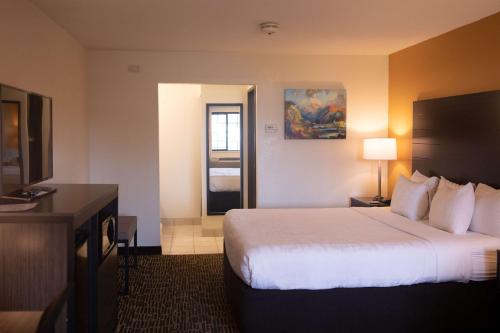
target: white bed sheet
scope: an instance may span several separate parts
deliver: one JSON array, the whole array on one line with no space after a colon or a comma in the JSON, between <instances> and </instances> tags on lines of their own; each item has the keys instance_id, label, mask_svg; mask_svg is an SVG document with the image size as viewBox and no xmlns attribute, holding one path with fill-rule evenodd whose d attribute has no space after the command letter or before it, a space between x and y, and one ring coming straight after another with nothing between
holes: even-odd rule
<instances>
[{"instance_id":1,"label":"white bed sheet","mask_svg":"<svg viewBox=\"0 0 500 333\"><path fill-rule=\"evenodd\" d=\"M496 258L493 254L500 245L500 239L472 232L462 235L454 235L420 222L415 222L391 212L386 208L327 208L323 209L271 209L233 210L227 213L224 222L224 233L226 252L233 270L246 284L257 289L325 289L341 287L381 287L431 282L482 280L496 276Z\"/></svg>"},{"instance_id":2,"label":"white bed sheet","mask_svg":"<svg viewBox=\"0 0 500 333\"><path fill-rule=\"evenodd\" d=\"M209 171L210 179L209 184L209 188L211 192L236 192L240 191L240 168L210 168Z\"/></svg>"}]
</instances>

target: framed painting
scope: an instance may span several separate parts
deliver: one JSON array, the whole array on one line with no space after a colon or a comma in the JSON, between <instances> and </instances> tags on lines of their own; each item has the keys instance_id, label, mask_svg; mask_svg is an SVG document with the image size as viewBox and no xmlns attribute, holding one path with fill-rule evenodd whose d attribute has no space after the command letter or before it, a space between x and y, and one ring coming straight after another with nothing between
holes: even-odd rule
<instances>
[{"instance_id":1,"label":"framed painting","mask_svg":"<svg viewBox=\"0 0 500 333\"><path fill-rule=\"evenodd\" d=\"M285 110L285 139L346 139L346 91L343 89L285 89L284 94L285 101L284 106Z\"/></svg>"}]
</instances>

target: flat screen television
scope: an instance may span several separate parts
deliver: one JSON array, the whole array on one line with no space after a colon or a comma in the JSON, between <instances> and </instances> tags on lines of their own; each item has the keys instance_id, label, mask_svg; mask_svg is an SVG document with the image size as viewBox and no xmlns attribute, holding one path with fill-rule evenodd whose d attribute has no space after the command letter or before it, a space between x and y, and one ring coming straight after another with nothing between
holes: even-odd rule
<instances>
[{"instance_id":1,"label":"flat screen television","mask_svg":"<svg viewBox=\"0 0 500 333\"><path fill-rule=\"evenodd\" d=\"M1 159L0 178L0 196L15 196L29 191L32 185L53 177L52 119L52 98L4 85L0 85L0 155Z\"/></svg>"}]
</instances>

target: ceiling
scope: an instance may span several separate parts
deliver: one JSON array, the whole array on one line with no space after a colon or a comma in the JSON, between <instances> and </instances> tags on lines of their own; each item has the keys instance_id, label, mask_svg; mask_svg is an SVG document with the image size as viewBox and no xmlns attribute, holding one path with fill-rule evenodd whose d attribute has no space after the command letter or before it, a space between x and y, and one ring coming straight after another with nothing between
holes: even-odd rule
<instances>
[{"instance_id":1,"label":"ceiling","mask_svg":"<svg viewBox=\"0 0 500 333\"><path fill-rule=\"evenodd\" d=\"M41 9L85 46L94 49L191 51L220 51L250 53L310 54L388 54L500 11L500 0L279 0L62 0L31 0ZM278 21L281 26L277 34L270 36L262 34L258 27L259 23L268 20Z\"/></svg>"}]
</instances>

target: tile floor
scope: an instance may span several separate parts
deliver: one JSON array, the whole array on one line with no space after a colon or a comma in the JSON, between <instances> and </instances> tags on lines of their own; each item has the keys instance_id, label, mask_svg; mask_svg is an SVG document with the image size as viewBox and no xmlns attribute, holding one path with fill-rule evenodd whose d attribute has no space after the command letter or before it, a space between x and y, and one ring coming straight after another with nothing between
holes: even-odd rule
<instances>
[{"instance_id":1,"label":"tile floor","mask_svg":"<svg viewBox=\"0 0 500 333\"><path fill-rule=\"evenodd\" d=\"M223 253L223 247L222 226L223 216L210 216L202 218L168 219L162 219L161 224L161 240L162 254L167 255L198 254Z\"/></svg>"}]
</instances>

